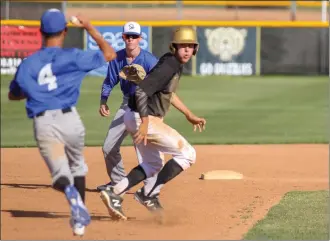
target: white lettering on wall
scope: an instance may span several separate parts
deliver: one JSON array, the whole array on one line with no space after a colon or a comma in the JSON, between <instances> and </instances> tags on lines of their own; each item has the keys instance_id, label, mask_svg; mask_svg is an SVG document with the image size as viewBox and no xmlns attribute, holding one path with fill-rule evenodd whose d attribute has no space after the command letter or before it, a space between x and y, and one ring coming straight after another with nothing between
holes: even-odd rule
<instances>
[{"instance_id":1,"label":"white lettering on wall","mask_svg":"<svg viewBox=\"0 0 330 241\"><path fill-rule=\"evenodd\" d=\"M234 63L201 63L200 66L200 74L203 75L252 75L253 73L253 64L251 63L236 63L232 62Z\"/></svg>"}]
</instances>

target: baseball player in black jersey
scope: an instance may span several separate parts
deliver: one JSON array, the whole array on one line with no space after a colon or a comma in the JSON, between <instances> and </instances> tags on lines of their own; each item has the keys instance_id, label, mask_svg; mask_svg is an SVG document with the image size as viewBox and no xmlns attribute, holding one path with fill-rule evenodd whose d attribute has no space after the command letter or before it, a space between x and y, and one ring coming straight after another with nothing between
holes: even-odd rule
<instances>
[{"instance_id":1,"label":"baseball player in black jersey","mask_svg":"<svg viewBox=\"0 0 330 241\"><path fill-rule=\"evenodd\" d=\"M196 161L196 153L194 148L175 130L162 121L168 111L171 104L172 104L185 115L188 121L194 125L194 131L198 128L201 132L205 128L206 120L196 116L185 106L175 94L180 77L182 73L183 65L189 61L198 51L198 44L195 30L189 27L180 27L175 30L172 41L170 44L170 52L163 55L157 64L145 78L137 83L136 93L130 97L128 107L125 113L124 120L126 128L134 140L138 158L140 164L131 170L127 176L114 186L108 188L101 192L101 197L109 212L109 214L123 220L127 219L122 210L122 205L123 198L120 196L131 188L147 178L159 173L153 187L149 193L145 193L140 189L134 195L135 199L147 207L154 206L155 211L162 210L157 198L153 198L153 192L185 170L189 168ZM131 66L127 74L132 76L138 72L135 66ZM164 154L172 155L172 158L164 166ZM127 76L128 81L131 76Z\"/></svg>"}]
</instances>

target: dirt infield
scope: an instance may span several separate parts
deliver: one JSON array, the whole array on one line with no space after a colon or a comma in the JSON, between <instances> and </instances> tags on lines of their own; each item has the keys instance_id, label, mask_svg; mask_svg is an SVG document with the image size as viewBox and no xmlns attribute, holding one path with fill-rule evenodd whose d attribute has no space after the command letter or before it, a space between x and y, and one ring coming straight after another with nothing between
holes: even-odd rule
<instances>
[{"instance_id":1,"label":"dirt infield","mask_svg":"<svg viewBox=\"0 0 330 241\"><path fill-rule=\"evenodd\" d=\"M195 165L163 188L161 197L161 201L166 210L164 223L160 224L155 221L146 209L133 200L132 194L127 194L123 206L124 210L131 220L124 222L115 222L110 220L99 196L94 190L96 186L108 180L100 148L92 147L85 149L86 159L89 166L89 172L87 180L87 204L93 216L93 220L84 237L86 239L209 239L240 239L254 223L265 215L270 207L277 203L284 193L293 190L323 190L328 188L328 145L232 145L230 146L196 146L198 159ZM27 149L1 149L1 239L73 239L69 225L69 211L65 198L59 193L50 188L50 175L36 148ZM236 171L244 175L244 180L222 180L214 181L199 180L201 173L216 169ZM127 171L136 164L136 157L132 147L126 147L122 149Z\"/></svg>"},{"instance_id":2,"label":"dirt infield","mask_svg":"<svg viewBox=\"0 0 330 241\"><path fill-rule=\"evenodd\" d=\"M290 21L290 10L276 9L270 10L261 9L257 10L251 9L241 9L237 10L233 9L209 8L185 8L182 12L181 20L207 20L230 21L236 20L255 21ZM67 16L75 15L80 12L83 13L92 20L99 20L116 21L120 20L125 21L144 21L177 20L179 15L176 8L89 8L67 8L66 11ZM305 10L297 9L296 21L321 21L321 10Z\"/></svg>"}]
</instances>

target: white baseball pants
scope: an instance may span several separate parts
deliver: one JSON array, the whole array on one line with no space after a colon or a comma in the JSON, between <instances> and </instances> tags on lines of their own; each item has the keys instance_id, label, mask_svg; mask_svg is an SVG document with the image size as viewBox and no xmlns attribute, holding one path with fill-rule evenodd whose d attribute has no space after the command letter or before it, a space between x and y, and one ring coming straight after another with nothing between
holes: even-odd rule
<instances>
[{"instance_id":1,"label":"white baseball pants","mask_svg":"<svg viewBox=\"0 0 330 241\"><path fill-rule=\"evenodd\" d=\"M146 146L142 143L135 145L140 164L149 178L161 170L164 164L164 154L172 155L173 159L185 170L195 163L196 157L195 149L189 144L185 138L180 135L177 131L164 123L162 118L151 116L149 116L148 137L148 142ZM133 136L136 132L141 122L139 114L140 113L134 112L127 108L124 117L124 121L127 131Z\"/></svg>"}]
</instances>

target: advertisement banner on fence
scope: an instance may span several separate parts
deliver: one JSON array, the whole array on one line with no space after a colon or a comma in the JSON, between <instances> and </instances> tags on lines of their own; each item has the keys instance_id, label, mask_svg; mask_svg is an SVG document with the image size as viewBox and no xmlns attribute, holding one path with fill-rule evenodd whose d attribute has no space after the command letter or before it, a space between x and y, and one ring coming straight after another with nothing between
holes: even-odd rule
<instances>
[{"instance_id":1,"label":"advertisement banner on fence","mask_svg":"<svg viewBox=\"0 0 330 241\"><path fill-rule=\"evenodd\" d=\"M121 26L100 26L96 28L101 32L102 35L113 48L117 51L122 49L125 48L125 44L122 38L122 31L123 27ZM140 42L140 46L142 49L150 51L150 34L149 27L145 27L141 26L142 35L142 39ZM85 40L87 50L98 50L99 48L98 46L92 37L86 32L86 42ZM103 67L97 69L90 72L88 73L91 75L102 76L106 76L107 72L107 69L108 65L101 66Z\"/></svg>"},{"instance_id":2,"label":"advertisement banner on fence","mask_svg":"<svg viewBox=\"0 0 330 241\"><path fill-rule=\"evenodd\" d=\"M3 26L2 24L1 29L1 74L15 74L19 65L22 60L41 48L42 44L42 37L38 27L11 26Z\"/></svg>"},{"instance_id":3,"label":"advertisement banner on fence","mask_svg":"<svg viewBox=\"0 0 330 241\"><path fill-rule=\"evenodd\" d=\"M200 43L199 49L196 60L197 61L196 72L201 75L253 75L256 71L256 28L211 27L198 27L197 30L199 43Z\"/></svg>"}]
</instances>

